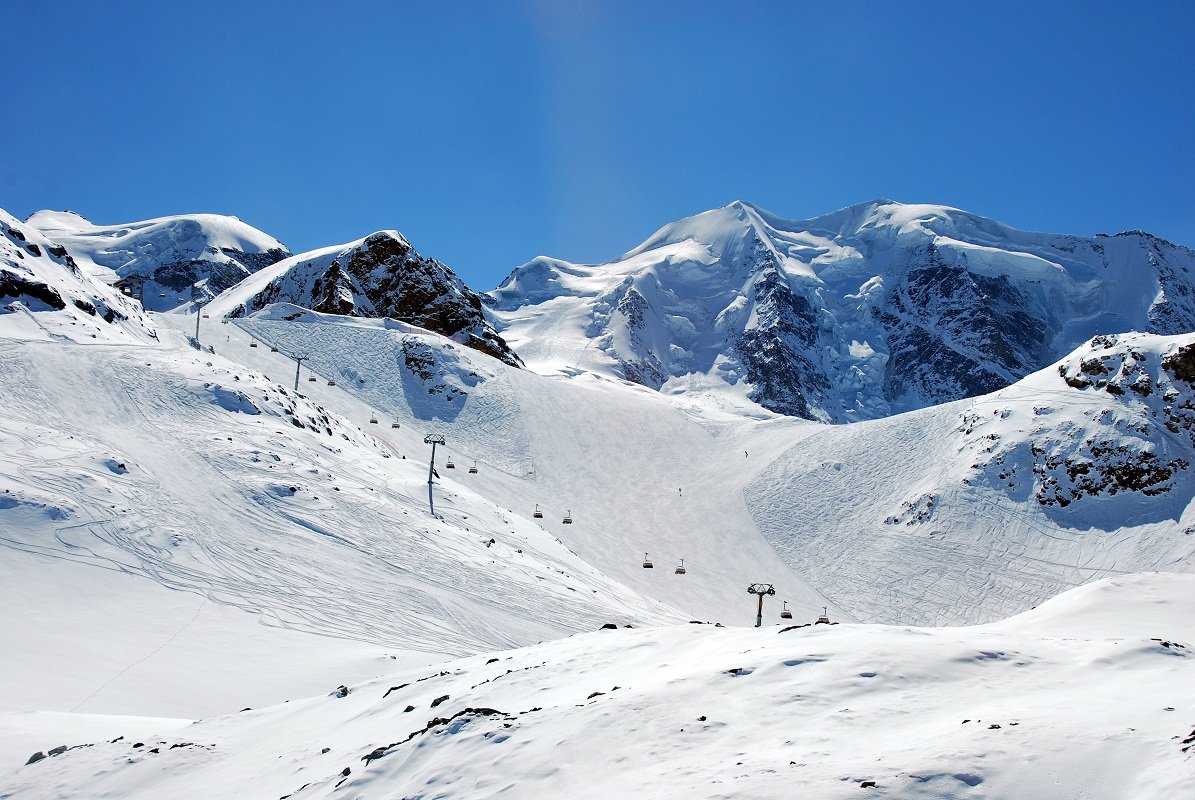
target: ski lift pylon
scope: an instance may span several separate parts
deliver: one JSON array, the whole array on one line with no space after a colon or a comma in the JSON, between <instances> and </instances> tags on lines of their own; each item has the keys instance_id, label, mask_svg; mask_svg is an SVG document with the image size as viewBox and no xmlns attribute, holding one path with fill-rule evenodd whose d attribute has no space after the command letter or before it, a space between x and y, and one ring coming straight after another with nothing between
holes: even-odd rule
<instances>
[{"instance_id":1,"label":"ski lift pylon","mask_svg":"<svg viewBox=\"0 0 1195 800\"><path fill-rule=\"evenodd\" d=\"M648 559L648 553L645 552L644 559L641 566L645 569L654 569L654 564Z\"/></svg>"}]
</instances>

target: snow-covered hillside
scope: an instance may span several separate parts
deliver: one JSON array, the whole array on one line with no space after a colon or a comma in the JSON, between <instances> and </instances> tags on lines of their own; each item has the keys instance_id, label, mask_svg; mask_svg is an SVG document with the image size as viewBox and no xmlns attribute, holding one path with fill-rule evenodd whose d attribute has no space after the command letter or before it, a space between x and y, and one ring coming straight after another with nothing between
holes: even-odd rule
<instances>
[{"instance_id":1,"label":"snow-covered hillside","mask_svg":"<svg viewBox=\"0 0 1195 800\"><path fill-rule=\"evenodd\" d=\"M785 220L741 201L669 224L615 262L589 267L541 257L517 269L490 297L505 336L533 370L583 369L619 376L664 391L741 406L746 398L779 413L834 422L864 420L994 391L1058 359L1095 335L1136 330L1167 334L1195 331L1195 252L1139 232L1091 238L1023 232L951 207L874 201L809 220Z\"/></svg>"},{"instance_id":2,"label":"snow-covered hillside","mask_svg":"<svg viewBox=\"0 0 1195 800\"><path fill-rule=\"evenodd\" d=\"M82 269L63 246L0 210L0 336L24 339L90 341L151 341L155 338L154 328L138 305Z\"/></svg>"},{"instance_id":3,"label":"snow-covered hillside","mask_svg":"<svg viewBox=\"0 0 1195 800\"><path fill-rule=\"evenodd\" d=\"M116 225L95 225L74 212L45 210L34 213L26 223L63 245L83 270L110 284L120 280L148 310L163 311L187 306L194 301L205 301L255 272L290 255L284 244L234 217L209 214L173 216Z\"/></svg>"},{"instance_id":4,"label":"snow-covered hillside","mask_svg":"<svg viewBox=\"0 0 1195 800\"><path fill-rule=\"evenodd\" d=\"M975 628L902 628L858 625L721 629L707 625L605 630L519 650L484 654L423 669L402 670L281 705L154 731L133 729L97 740L79 737L30 742L44 757L52 743L70 748L0 776L0 795L18 798L210 798L422 798L561 797L722 798L857 797L1134 800L1172 800L1188 793L1195 727L1195 577L1152 575L1108 580L1078 589L1006 622Z\"/></svg>"},{"instance_id":5,"label":"snow-covered hillside","mask_svg":"<svg viewBox=\"0 0 1195 800\"><path fill-rule=\"evenodd\" d=\"M1195 570L1195 357L1187 252L1141 234L1087 240L1020 233L948 208L870 204L797 225L737 204L671 225L617 263L591 268L542 259L517 271L486 307L448 270L389 231L266 265L199 308L148 315L45 233L0 215L0 608L0 797L557 796L856 796L865 789L899 797L1173 797L1193 756L1192 577ZM999 390L895 415L891 412L982 390L990 377ZM773 584L756 631L753 583ZM20 765L60 744L83 746ZM531 370L490 326L496 320ZM884 627L976 624L978 629ZM948 383L955 367L977 383Z\"/></svg>"},{"instance_id":6,"label":"snow-covered hillside","mask_svg":"<svg viewBox=\"0 0 1195 800\"><path fill-rule=\"evenodd\" d=\"M985 621L1025 609L1074 586L1109 575L1151 570L1194 571L1195 557L1195 334L1169 337L1133 334L1097 337L1064 360L993 394L867 423L828 427L794 445L745 491L756 523L784 560L860 620L895 623L950 624Z\"/></svg>"},{"instance_id":7,"label":"snow-covered hillside","mask_svg":"<svg viewBox=\"0 0 1195 800\"><path fill-rule=\"evenodd\" d=\"M369 317L390 317L441 334L512 365L521 365L519 358L509 347L484 314L481 297L466 286L447 265L419 255L398 231L381 231L350 243L300 254L276 265L228 292L209 310L222 315L240 317L279 303L294 304L320 313Z\"/></svg>"}]
</instances>

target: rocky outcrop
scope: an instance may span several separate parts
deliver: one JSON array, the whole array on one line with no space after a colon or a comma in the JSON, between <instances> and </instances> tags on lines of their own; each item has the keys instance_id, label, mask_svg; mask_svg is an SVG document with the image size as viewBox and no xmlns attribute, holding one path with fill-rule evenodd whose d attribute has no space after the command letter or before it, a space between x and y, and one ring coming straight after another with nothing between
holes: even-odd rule
<instances>
[{"instance_id":1,"label":"rocky outcrop","mask_svg":"<svg viewBox=\"0 0 1195 800\"><path fill-rule=\"evenodd\" d=\"M466 286L448 266L419 254L400 233L384 230L344 247L295 256L265 288L247 299L233 316L245 315L275 303L290 303L323 313L350 316L393 318L438 333L513 366L521 366L521 361L489 321L483 308L481 297Z\"/></svg>"}]
</instances>

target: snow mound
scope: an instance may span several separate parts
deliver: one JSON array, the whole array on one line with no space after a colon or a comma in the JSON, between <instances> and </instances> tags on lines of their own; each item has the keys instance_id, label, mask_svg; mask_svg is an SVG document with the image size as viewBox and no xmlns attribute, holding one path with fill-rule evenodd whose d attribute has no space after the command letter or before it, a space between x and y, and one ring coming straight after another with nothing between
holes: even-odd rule
<instances>
[{"instance_id":1,"label":"snow mound","mask_svg":"<svg viewBox=\"0 0 1195 800\"><path fill-rule=\"evenodd\" d=\"M256 711L201 721L182 730L167 725L159 735L67 743L72 747L0 777L0 791L17 796L209 797L414 797L489 798L503 792L529 797L724 797L748 790L752 797L855 797L866 787L889 796L936 798L974 796L1053 800L1060 792L1092 798L1173 798L1188 784L1195 660L1195 579L1190 576L1144 575L1106 581L1059 598L1036 612L983 628L927 629L852 625L728 630L705 625L605 630L513 651L491 653L333 688L322 695Z\"/></svg>"}]
</instances>

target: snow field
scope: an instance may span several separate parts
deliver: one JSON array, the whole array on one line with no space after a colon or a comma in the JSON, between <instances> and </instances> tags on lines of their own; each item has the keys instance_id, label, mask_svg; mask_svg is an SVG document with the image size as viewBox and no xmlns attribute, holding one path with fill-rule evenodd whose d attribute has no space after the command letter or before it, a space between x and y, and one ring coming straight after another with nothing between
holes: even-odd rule
<instances>
[{"instance_id":1,"label":"snow field","mask_svg":"<svg viewBox=\"0 0 1195 800\"><path fill-rule=\"evenodd\" d=\"M1195 579L1185 575L1140 575L1103 581L1070 592L1026 614L992 626L929 629L853 625L750 629L684 625L638 630L617 629L410 670L284 705L212 719L139 740L100 741L18 769L0 780L0 790L21 797L295 797L550 797L735 797L858 797L865 782L880 796L911 798L1170 798L1180 796L1190 777L1182 742L1195 726L1195 663L1192 658Z\"/></svg>"}]
</instances>

